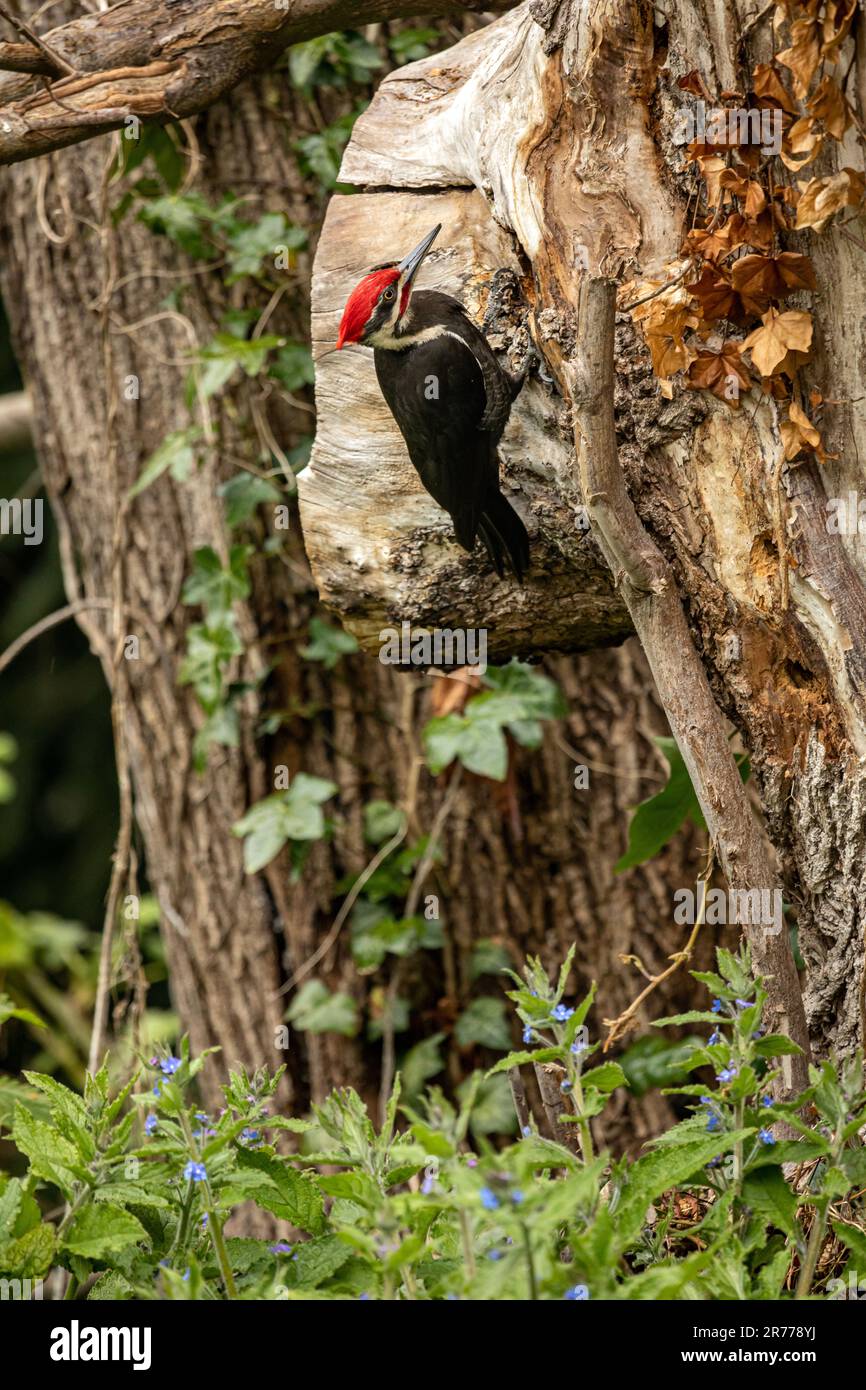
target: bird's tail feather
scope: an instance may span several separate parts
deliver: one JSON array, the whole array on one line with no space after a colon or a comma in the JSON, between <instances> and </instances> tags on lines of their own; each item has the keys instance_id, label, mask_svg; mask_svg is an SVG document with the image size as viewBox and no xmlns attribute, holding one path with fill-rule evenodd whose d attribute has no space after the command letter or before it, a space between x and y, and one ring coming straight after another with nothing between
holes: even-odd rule
<instances>
[{"instance_id":1,"label":"bird's tail feather","mask_svg":"<svg viewBox=\"0 0 866 1390\"><path fill-rule=\"evenodd\" d=\"M500 492L487 498L478 525L478 532L486 548L498 576L503 579L506 561L518 581L522 582L530 562L529 538L524 523L514 508Z\"/></svg>"}]
</instances>

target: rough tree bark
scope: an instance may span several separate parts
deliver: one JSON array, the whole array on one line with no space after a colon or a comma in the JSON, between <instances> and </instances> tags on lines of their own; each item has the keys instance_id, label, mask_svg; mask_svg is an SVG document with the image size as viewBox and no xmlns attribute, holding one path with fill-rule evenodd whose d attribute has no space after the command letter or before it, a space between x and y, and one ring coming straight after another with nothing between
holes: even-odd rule
<instances>
[{"instance_id":1,"label":"rough tree bark","mask_svg":"<svg viewBox=\"0 0 866 1390\"><path fill-rule=\"evenodd\" d=\"M69 598L110 599L122 615L119 629L98 609L80 616L115 695L121 762L129 764L140 849L161 908L174 997L195 1049L218 1043L228 1064L285 1060L273 1047L284 1004L274 992L313 952L334 919L337 880L362 869L371 853L363 838L362 807L373 796L404 799L430 702L429 680L395 672L364 656L348 658L333 675L300 657L316 598L296 526L283 563L256 558L252 599L239 609L247 650L238 678L256 677L267 653L279 661L261 696L249 696L240 750L214 752L203 777L192 769L192 745L202 715L177 678L188 626L197 615L178 600L193 548L207 543L223 553L228 540L216 488L242 462L260 462L252 417L258 386L234 383L213 405L220 442L187 484L164 477L126 509L123 500L147 457L170 431L186 424L184 357L241 298L212 275L194 274L171 243L151 235L130 215L113 231L106 213L122 189L105 190L112 149L104 139L14 169L3 186L0 252L3 293L33 401L36 439L45 485L59 524ZM500 940L516 959L533 949L553 968L576 937L580 982L599 978L599 1015L617 1015L640 985L619 963L620 953L636 953L654 970L682 943L670 921L668 883L694 881L704 848L688 833L654 864L614 880L611 868L624 848L628 809L662 783L664 768L650 739L665 728L640 651L630 642L619 650L552 663L573 710L567 727L550 734L540 755L516 752L513 780L503 790L466 778L446 830L435 889L442 897L448 937L444 974L427 960L412 968L404 985L414 1001L412 1040L449 1025L471 993L471 945L483 936ZM310 203L285 140L286 93L276 76L239 89L194 126L202 162L198 190L212 199L242 186L251 214L278 207L302 221ZM332 778L339 786L335 835L315 848L300 885L291 885L281 860L262 876L246 878L232 822L271 787L275 764ZM300 1109L339 1082L375 1095L380 1047L328 1035L294 1037L283 1100ZM346 989L375 1014L383 976L359 979L343 939L317 973L330 987ZM270 327L300 335L308 311L303 276L286 292ZM422 776L415 805L418 826L429 829L444 788ZM643 1137L660 1116L631 1106L615 1137ZM284 712L284 726L266 745L252 736L264 705ZM658 1009L678 1009L692 999L689 980L680 975L660 994ZM117 631L140 636L141 660L120 663L112 640ZM131 373L142 383L140 401L117 400L117 386ZM574 791L574 762L590 765L592 792ZM291 413L273 421L284 440L299 432L301 417ZM181 281L183 318L163 307L167 290ZM454 1080L473 1059L452 1047L447 1065ZM260 551L271 521L263 511L250 534ZM296 100L290 112L294 134L305 129L305 105Z\"/></svg>"},{"instance_id":2,"label":"rough tree bark","mask_svg":"<svg viewBox=\"0 0 866 1390\"><path fill-rule=\"evenodd\" d=\"M638 514L685 602L692 635L717 701L742 732L753 762L809 969L806 1001L813 1038L820 1048L851 1049L863 1032L864 822L864 660L866 656L866 559L863 536L828 535L824 502L859 488L866 430L862 390L866 272L860 236L830 227L813 248L820 292L813 303L820 351L809 370L830 403L825 420L832 454L822 481L812 463L784 466L772 404L766 400L737 415L709 397L687 394L669 402L653 386L648 357L628 317L622 314L616 337L616 444ZM380 205L397 197L402 216L436 221L438 204L483 193L493 221L511 234L536 335L579 419L593 384L575 401L579 286L586 275L625 279L659 272L677 258L687 224L688 192L672 125L683 97L675 82L697 68L712 90L748 90L747 46L762 60L770 55L768 27L747 4L706 8L686 2L657 27L656 10L638 0L538 0L512 12L450 51L402 70L384 82L346 152L341 177L369 194L357 204L362 243ZM863 17L840 67L862 131L866 108ZM863 152L856 121L841 146L840 163L862 170ZM305 524L321 525L310 504L322 502L315 460L303 498ZM670 707L681 742L697 751L701 732ZM427 611L421 584L397 589L401 605ZM319 284L325 310L330 251L325 235ZM344 210L336 207L328 226L345 243ZM699 789L709 807L717 794L711 772ZM323 341L335 332L330 312L316 328ZM472 231L477 243L491 235L483 223ZM509 460L509 472L527 467L526 457ZM326 587L335 571L324 561L321 581ZM323 421L325 445L339 424ZM337 401L330 387L321 397L327 406ZM668 633L668 669L676 670Z\"/></svg>"}]
</instances>

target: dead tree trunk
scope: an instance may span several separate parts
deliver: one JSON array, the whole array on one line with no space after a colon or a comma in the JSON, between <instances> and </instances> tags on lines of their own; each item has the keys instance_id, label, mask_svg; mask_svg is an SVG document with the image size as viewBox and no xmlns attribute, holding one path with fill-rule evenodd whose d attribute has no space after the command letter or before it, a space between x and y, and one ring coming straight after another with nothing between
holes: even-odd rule
<instances>
[{"instance_id":1,"label":"dead tree trunk","mask_svg":"<svg viewBox=\"0 0 866 1390\"><path fill-rule=\"evenodd\" d=\"M160 905L175 1002L196 1049L218 1043L226 1065L289 1062L284 1101L300 1110L335 1084L354 1084L375 1095L381 1044L329 1034L296 1034L287 1060L274 1046L286 1001L275 991L318 947L339 908L338 880L361 871L371 854L363 835L363 806L372 796L402 801L430 705L429 680L395 672L365 655L348 658L333 674L301 657L316 599L296 525L282 564L263 555L273 517L262 508L247 532L256 549L253 595L239 609L246 650L236 676L256 680L267 654L278 659L272 678L245 704L240 748L213 750L203 775L193 769L193 743L203 716L178 676L194 611L178 601L194 548L207 544L223 554L229 539L216 487L235 471L234 460L260 462L251 419L260 404L256 382L233 383L212 404L220 444L185 483L164 476L130 505L124 501L144 462L168 433L189 423L184 391L189 351L212 334L226 308L257 303L187 263L175 247L128 216L114 229L107 213L123 190L106 182L114 151L103 139L21 165L4 178L0 254L3 294L34 405L34 426L45 488L58 522L69 597L111 601L121 620L96 608L79 616L114 694L120 766L128 769L137 847ZM598 656L556 658L552 667L574 712L537 755L517 751L513 780L503 796L487 782L466 778L445 833L436 890L442 894L449 941L443 961L409 972L413 1029L398 1045L450 1027L472 992L471 951L480 938L494 938L518 961L525 950L539 951L553 970L576 937L580 980L599 979L599 1014L615 1016L638 988L618 957L632 952L657 969L682 941L670 918L667 882L693 882L704 847L687 833L658 862L614 881L612 867L624 849L628 810L662 783L664 768L650 739L665 728L640 652L631 643ZM251 214L280 208L305 221L316 212L284 140L285 88L269 78L239 89L194 127L202 162L197 190L214 201L228 189L249 194ZM299 884L291 884L282 860L260 875L246 876L232 823L272 787L274 766L326 776L338 784L334 839L316 847ZM584 615L602 641L628 632L628 621L588 540L586 562L571 557L567 505L550 498L561 536L549 549L576 592L589 568L601 593ZM374 1021L385 975L359 978L344 938L315 973L331 988L349 991ZM308 310L303 280L280 302L273 330L302 337ZM417 822L429 829L443 789L423 775L417 793ZM691 1000L689 979L679 976L659 1000L658 1008L677 1009ZM268 740L255 740L262 711L283 711L282 728ZM117 631L140 638L140 660L127 662L114 644ZM451 1046L447 1064L453 1081L478 1057ZM301 419L291 414L273 422L284 444L298 434ZM658 1117L631 1109L627 1129L641 1137ZM574 791L574 761L590 765L592 791ZM182 314L165 308L166 290L183 281ZM132 375L140 381L139 400L118 399L119 385ZM298 100L290 112L296 134L303 131L306 113ZM552 418L550 447L564 457Z\"/></svg>"},{"instance_id":2,"label":"dead tree trunk","mask_svg":"<svg viewBox=\"0 0 866 1390\"><path fill-rule=\"evenodd\" d=\"M709 691L741 732L750 752L808 971L806 1000L812 1035L819 1048L848 1051L863 1034L866 868L864 864L866 556L862 534L835 535L827 527L826 499L858 495L866 429L862 390L864 269L861 200L852 192L846 213L860 229L826 228L813 250L819 292L812 301L817 347L802 378L824 398L825 462L822 479L809 452L790 450L772 397L756 390L739 413L709 394L657 386L646 348L627 313L616 328L615 445L636 512L631 541L658 556L660 587L676 585L702 669L683 660L679 691L673 625L653 621L641 629L653 665L666 673L668 713L689 762L733 886L767 888L774 870L749 829L730 833L731 797L701 755L706 732L692 716ZM480 314L493 273L504 263L515 270L532 325L581 433L581 414L598 383L578 383L580 284L592 276L662 287L678 264L697 192L675 132L686 90L749 92L755 58L775 73L768 12L680 5L659 28L654 7L630 0L535 0L454 47L386 79L346 151L341 176L364 195L332 203L314 277L313 330L320 346L332 345L344 290L381 244L381 226L425 229L440 218L454 234L431 259L428 282L462 291ZM599 642L599 611L611 636L623 617L589 540L565 542L567 513L578 500L594 512L602 545L631 608L642 583L640 557L610 548L601 497L575 498L570 472L563 470L562 403L530 396L506 444L506 483L516 489L540 561L527 588L491 597L477 571L432 529L436 514L409 480L399 504L348 545L334 522L356 468L341 446L350 407L336 380L365 390L372 366L328 356L320 371L321 433L302 490L302 516L320 588L368 643L383 615L420 623L477 622L488 612L500 653ZM862 25L847 14L826 20L837 41L850 117L837 162L861 194L866 87ZM364 394L365 414L352 419L357 458L385 447L385 477L398 467L382 411ZM769 948L793 1009L793 967ZM353 238L364 252L356 264L345 263ZM363 574L360 604L350 574ZM828 148L819 172L834 171Z\"/></svg>"}]
</instances>

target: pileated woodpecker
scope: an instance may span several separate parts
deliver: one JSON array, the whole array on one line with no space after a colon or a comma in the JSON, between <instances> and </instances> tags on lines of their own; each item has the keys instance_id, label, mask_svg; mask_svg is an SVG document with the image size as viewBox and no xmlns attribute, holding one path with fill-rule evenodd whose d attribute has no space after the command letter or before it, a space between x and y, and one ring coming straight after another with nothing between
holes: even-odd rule
<instances>
[{"instance_id":1,"label":"pileated woodpecker","mask_svg":"<svg viewBox=\"0 0 866 1390\"><path fill-rule=\"evenodd\" d=\"M400 262L377 266L360 281L345 304L336 348L355 342L372 346L378 382L402 434L411 460L426 490L451 515L457 542L470 553L480 535L498 575L503 578L506 561L520 582L529 564L529 540L523 521L500 491L498 447L514 400L524 381L503 371L486 339L457 300L439 291L412 290L415 276L441 228L439 224Z\"/></svg>"}]
</instances>

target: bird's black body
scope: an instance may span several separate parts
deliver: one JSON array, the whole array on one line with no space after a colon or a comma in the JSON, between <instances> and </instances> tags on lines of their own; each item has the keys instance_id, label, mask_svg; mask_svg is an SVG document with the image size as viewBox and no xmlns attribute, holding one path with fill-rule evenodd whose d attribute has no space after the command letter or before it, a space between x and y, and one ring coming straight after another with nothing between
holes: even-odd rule
<instances>
[{"instance_id":1,"label":"bird's black body","mask_svg":"<svg viewBox=\"0 0 866 1390\"><path fill-rule=\"evenodd\" d=\"M498 574L502 577L506 561L520 581L529 565L529 539L521 518L500 491L498 447L514 399L523 382L504 373L486 339L458 301L438 291L414 291L409 311L400 318L387 348L374 343L375 370L383 395L403 435L411 460L428 492L452 517L457 542L470 552L480 535Z\"/></svg>"}]
</instances>

